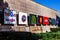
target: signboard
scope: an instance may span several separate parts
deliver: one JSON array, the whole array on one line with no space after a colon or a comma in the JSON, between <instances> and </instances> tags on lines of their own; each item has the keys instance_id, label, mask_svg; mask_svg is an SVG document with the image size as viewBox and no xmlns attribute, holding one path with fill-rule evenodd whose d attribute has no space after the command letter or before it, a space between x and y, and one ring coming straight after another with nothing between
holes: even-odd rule
<instances>
[{"instance_id":1,"label":"signboard","mask_svg":"<svg viewBox=\"0 0 60 40\"><path fill-rule=\"evenodd\" d=\"M42 16L38 16L37 20L37 24L42 24L43 22L43 17Z\"/></svg>"},{"instance_id":2,"label":"signboard","mask_svg":"<svg viewBox=\"0 0 60 40\"><path fill-rule=\"evenodd\" d=\"M19 19L18 17L19 21L19 24L27 24L27 13L19 12Z\"/></svg>"},{"instance_id":3,"label":"signboard","mask_svg":"<svg viewBox=\"0 0 60 40\"><path fill-rule=\"evenodd\" d=\"M59 17L57 15L56 20L56 25L60 24L59 23Z\"/></svg>"},{"instance_id":4,"label":"signboard","mask_svg":"<svg viewBox=\"0 0 60 40\"><path fill-rule=\"evenodd\" d=\"M32 14L29 15L29 20L30 24L36 24L37 19L36 15Z\"/></svg>"},{"instance_id":5,"label":"signboard","mask_svg":"<svg viewBox=\"0 0 60 40\"><path fill-rule=\"evenodd\" d=\"M47 19L49 20L49 24L52 24L52 19L51 18Z\"/></svg>"},{"instance_id":6,"label":"signboard","mask_svg":"<svg viewBox=\"0 0 60 40\"><path fill-rule=\"evenodd\" d=\"M16 24L16 12L14 11L10 11L12 10L5 9L4 12L4 24Z\"/></svg>"},{"instance_id":7,"label":"signboard","mask_svg":"<svg viewBox=\"0 0 60 40\"><path fill-rule=\"evenodd\" d=\"M56 20L54 19L52 19L52 25L56 25Z\"/></svg>"},{"instance_id":8,"label":"signboard","mask_svg":"<svg viewBox=\"0 0 60 40\"><path fill-rule=\"evenodd\" d=\"M44 25L48 25L48 17L44 17L43 19L43 23Z\"/></svg>"}]
</instances>

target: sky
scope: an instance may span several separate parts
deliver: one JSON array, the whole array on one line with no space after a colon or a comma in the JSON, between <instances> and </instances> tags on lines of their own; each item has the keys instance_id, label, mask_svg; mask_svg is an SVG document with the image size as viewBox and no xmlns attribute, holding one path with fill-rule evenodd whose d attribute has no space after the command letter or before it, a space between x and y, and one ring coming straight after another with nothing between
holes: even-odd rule
<instances>
[{"instance_id":1,"label":"sky","mask_svg":"<svg viewBox=\"0 0 60 40\"><path fill-rule=\"evenodd\" d=\"M60 13L60 0L32 0L38 3L48 7L58 11L59 15Z\"/></svg>"}]
</instances>

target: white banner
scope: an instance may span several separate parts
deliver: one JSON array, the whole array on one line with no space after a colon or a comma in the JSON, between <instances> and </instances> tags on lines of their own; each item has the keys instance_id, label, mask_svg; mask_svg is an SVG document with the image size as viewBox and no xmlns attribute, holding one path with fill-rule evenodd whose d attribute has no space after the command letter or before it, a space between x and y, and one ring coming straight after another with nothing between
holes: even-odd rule
<instances>
[{"instance_id":1,"label":"white banner","mask_svg":"<svg viewBox=\"0 0 60 40\"><path fill-rule=\"evenodd\" d=\"M19 19L18 17L19 21L19 24L27 24L27 13L19 12Z\"/></svg>"},{"instance_id":2,"label":"white banner","mask_svg":"<svg viewBox=\"0 0 60 40\"><path fill-rule=\"evenodd\" d=\"M16 17L5 17L4 22L6 24L16 24Z\"/></svg>"},{"instance_id":3,"label":"white banner","mask_svg":"<svg viewBox=\"0 0 60 40\"><path fill-rule=\"evenodd\" d=\"M4 24L16 24L16 12L15 11L11 11L7 9L5 9L4 12Z\"/></svg>"}]
</instances>

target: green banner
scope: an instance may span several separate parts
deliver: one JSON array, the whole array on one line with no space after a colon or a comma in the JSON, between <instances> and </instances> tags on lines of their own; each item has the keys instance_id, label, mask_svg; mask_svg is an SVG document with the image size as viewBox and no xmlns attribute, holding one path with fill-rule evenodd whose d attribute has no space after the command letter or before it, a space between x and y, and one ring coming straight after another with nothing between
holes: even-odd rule
<instances>
[{"instance_id":1,"label":"green banner","mask_svg":"<svg viewBox=\"0 0 60 40\"><path fill-rule=\"evenodd\" d=\"M37 21L36 16L37 15L31 14L30 13L30 18L29 18L30 20L30 24L36 24L36 19Z\"/></svg>"}]
</instances>

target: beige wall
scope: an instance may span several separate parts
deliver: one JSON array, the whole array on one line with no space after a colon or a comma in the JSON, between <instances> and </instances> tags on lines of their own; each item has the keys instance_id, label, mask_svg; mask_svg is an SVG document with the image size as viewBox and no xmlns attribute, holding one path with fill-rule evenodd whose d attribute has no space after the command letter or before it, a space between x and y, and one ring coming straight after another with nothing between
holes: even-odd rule
<instances>
[{"instance_id":1,"label":"beige wall","mask_svg":"<svg viewBox=\"0 0 60 40\"><path fill-rule=\"evenodd\" d=\"M25 1L21 0L13 0L15 1L11 0L5 0L8 4L9 8L17 11L18 12L23 11L21 12L25 12L29 14L29 13L39 15L45 16L53 18L56 18L57 12L56 11L46 7L36 3L32 1L24 0Z\"/></svg>"}]
</instances>

